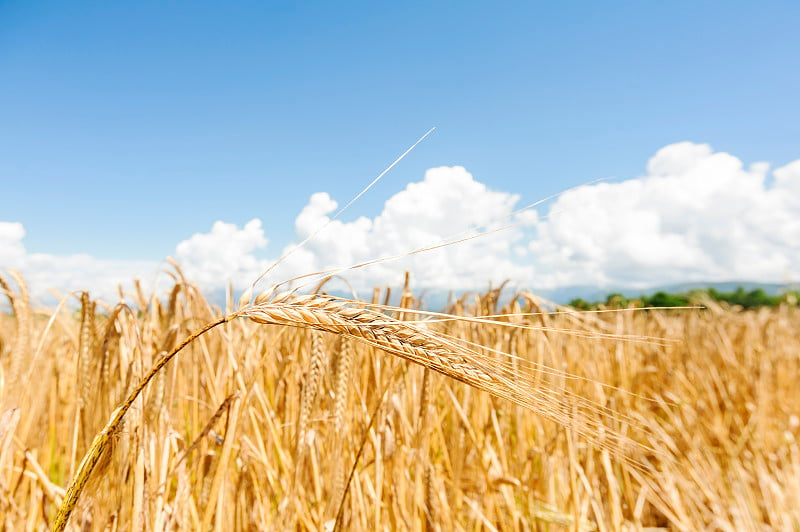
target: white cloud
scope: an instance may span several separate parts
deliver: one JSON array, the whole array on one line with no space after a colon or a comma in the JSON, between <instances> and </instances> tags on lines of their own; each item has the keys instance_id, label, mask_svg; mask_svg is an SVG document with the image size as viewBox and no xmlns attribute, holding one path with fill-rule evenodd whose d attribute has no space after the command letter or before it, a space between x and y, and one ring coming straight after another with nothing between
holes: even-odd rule
<instances>
[{"instance_id":1,"label":"white cloud","mask_svg":"<svg viewBox=\"0 0 800 532\"><path fill-rule=\"evenodd\" d=\"M798 281L800 249L796 244L800 235L800 160L774 171L775 185L766 187L768 165L761 163L745 168L740 160L730 154L713 151L708 145L683 142L660 149L648 163L648 174L636 180L585 187L562 194L551 209L560 213L539 224L539 235L529 246L539 263L548 267L547 283L551 285L586 284L645 286L672 282L742 280L769 282Z\"/></svg>"},{"instance_id":2,"label":"white cloud","mask_svg":"<svg viewBox=\"0 0 800 532\"><path fill-rule=\"evenodd\" d=\"M359 218L352 222L330 221L329 216L338 206L326 193L314 195L298 217L296 227L299 236L304 237L321 227L325 226L307 246L294 264L290 258L291 270L315 271L343 267L377 258L401 255L419 248L436 244L457 235L465 236L469 230L510 215L519 196L489 190L462 167L441 167L428 170L422 182L412 183L387 201L381 213L375 219ZM489 281L499 282L507 278L530 278L530 267L512 262L511 247L523 236L519 227L501 233L475 239L442 249L372 266L362 271L347 272L347 279L361 290L368 290L377 284L397 284L406 269L413 272L415 286L419 288L470 289L485 287Z\"/></svg>"},{"instance_id":3,"label":"white cloud","mask_svg":"<svg viewBox=\"0 0 800 532\"><path fill-rule=\"evenodd\" d=\"M121 283L126 289L130 289L134 278L141 278L145 287L151 285L158 271L159 264L151 261L132 261L100 259L84 254L62 256L40 253L27 253L23 242L25 231L23 225L19 223L0 222L0 265L5 269L15 269L21 271L34 297L39 300L50 298L50 290L54 289L64 296L71 291L88 289L108 301L115 301L118 297L118 287Z\"/></svg>"},{"instance_id":4,"label":"white cloud","mask_svg":"<svg viewBox=\"0 0 800 532\"><path fill-rule=\"evenodd\" d=\"M544 289L579 284L640 287L687 281L750 280L768 282L798 282L800 276L800 159L773 171L772 185L768 185L769 164L759 162L746 168L734 155L713 151L709 145L684 142L663 147L648 161L646 175L634 180L585 186L563 193L542 213L531 211L511 216L519 201L519 195L490 190L460 166L428 169L424 177L390 198L376 218L361 217L353 221L329 220L339 204L326 192L314 194L295 220L296 242L319 231L305 247L295 251L276 268L269 280L289 279L303 273L343 267L380 257L400 255L489 224L492 229L514 221L512 228L433 251L409 256L343 274L363 294L375 285L400 284L404 270L412 271L414 288L454 290L483 289L489 283L512 279L516 285ZM113 301L118 282L128 282L135 276L150 280L159 267L157 263L103 260L84 255L62 256L26 253L23 243L25 232L21 223L0 222L0 265L20 269L37 292L53 285L63 291L87 288ZM264 255L268 241L261 221L255 218L241 227L218 220L208 233L199 233L176 245L175 256L190 277L207 290L223 288L230 279L238 289L248 286L272 261Z\"/></svg>"},{"instance_id":5,"label":"white cloud","mask_svg":"<svg viewBox=\"0 0 800 532\"><path fill-rule=\"evenodd\" d=\"M4 222L0 222L0 264L18 268L25 256L25 249L22 243L25 233L23 225L19 223Z\"/></svg>"},{"instance_id":6,"label":"white cloud","mask_svg":"<svg viewBox=\"0 0 800 532\"><path fill-rule=\"evenodd\" d=\"M253 218L240 229L235 225L219 221L214 223L210 233L198 233L177 245L175 255L176 260L183 266L186 275L200 285L202 289L211 290L224 287L229 280L234 282L237 287L241 287L252 280L267 267L268 261L256 258L253 252L266 246L268 241L265 236L261 221Z\"/></svg>"}]
</instances>

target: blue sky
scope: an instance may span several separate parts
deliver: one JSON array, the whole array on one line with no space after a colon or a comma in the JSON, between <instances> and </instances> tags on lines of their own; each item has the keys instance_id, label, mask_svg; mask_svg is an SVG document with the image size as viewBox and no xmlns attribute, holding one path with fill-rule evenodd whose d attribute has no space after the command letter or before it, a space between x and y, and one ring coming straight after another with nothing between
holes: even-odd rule
<instances>
[{"instance_id":1,"label":"blue sky","mask_svg":"<svg viewBox=\"0 0 800 532\"><path fill-rule=\"evenodd\" d=\"M745 166L765 160L778 169L800 158L800 68L799 5L795 2L710 2L428 3L122 2L4 2L0 2L0 221L22 225L25 234L7 236L6 265L35 271L30 255L43 254L55 259L84 254L100 261L159 261L197 234L211 233L214 222L230 224L259 243L239 251L257 258L276 257L286 245L299 239L295 221L317 191L343 204L433 125L438 129L342 218L345 222L379 219L386 202L435 167L460 166L489 190L518 197L518 206L597 178L613 177L618 181L649 175L648 162L661 148L684 141L712 146L712 153L729 153ZM535 254L558 242L537 245L516 241L507 245ZM244 231L251 219L260 219L262 236ZM797 272L775 273L758 278L785 281ZM732 270L727 277L749 275L747 270ZM318 257L305 264L323 266L328 262ZM764 192L774 177L767 170ZM708 278L725 274L705 269Z\"/></svg>"}]
</instances>

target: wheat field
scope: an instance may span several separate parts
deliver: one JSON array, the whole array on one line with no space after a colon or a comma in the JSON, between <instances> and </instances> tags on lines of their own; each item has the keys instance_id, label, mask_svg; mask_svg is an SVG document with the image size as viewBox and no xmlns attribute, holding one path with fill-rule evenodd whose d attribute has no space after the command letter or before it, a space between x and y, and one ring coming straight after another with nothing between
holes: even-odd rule
<instances>
[{"instance_id":1,"label":"wheat field","mask_svg":"<svg viewBox=\"0 0 800 532\"><path fill-rule=\"evenodd\" d=\"M444 315L421 312L408 281L397 306L388 308L386 291L376 289L372 301L348 301L321 295L263 298L248 304L216 308L175 268L169 293L147 295L137 289L128 305L96 301L86 292L72 298L80 304L56 309L31 307L23 277L13 273L0 282L14 312L0 314L0 523L5 530L235 530L547 530L800 530L800 314L795 306L749 311L708 303L707 308L664 311L626 309L603 312L546 311L533 294L492 291L459 299Z\"/></svg>"}]
</instances>

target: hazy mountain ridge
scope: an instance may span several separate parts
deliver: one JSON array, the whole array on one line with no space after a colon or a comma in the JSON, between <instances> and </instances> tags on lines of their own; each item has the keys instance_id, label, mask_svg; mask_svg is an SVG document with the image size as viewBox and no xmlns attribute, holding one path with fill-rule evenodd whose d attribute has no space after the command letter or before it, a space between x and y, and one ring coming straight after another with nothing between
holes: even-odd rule
<instances>
[{"instance_id":1,"label":"hazy mountain ridge","mask_svg":"<svg viewBox=\"0 0 800 532\"><path fill-rule=\"evenodd\" d=\"M761 289L768 295L772 296L779 295L789 290L796 290L800 287L793 283L763 283L748 281L727 281L725 282L692 282L654 286L647 288L635 288L614 286L604 287L577 285L548 290L542 290L530 289L533 293L556 304L566 304L575 299L579 298L589 302L604 301L609 294L618 293L630 299L642 296L650 296L660 291L672 294L681 293L687 293L694 290L714 289L720 292L731 292L741 287L746 291ZM430 309L441 309L446 307L448 300L454 298L452 294L437 293L428 291L421 294L424 307ZM512 289L505 289L500 300L505 302L512 294ZM482 292L476 289L475 293Z\"/></svg>"}]
</instances>

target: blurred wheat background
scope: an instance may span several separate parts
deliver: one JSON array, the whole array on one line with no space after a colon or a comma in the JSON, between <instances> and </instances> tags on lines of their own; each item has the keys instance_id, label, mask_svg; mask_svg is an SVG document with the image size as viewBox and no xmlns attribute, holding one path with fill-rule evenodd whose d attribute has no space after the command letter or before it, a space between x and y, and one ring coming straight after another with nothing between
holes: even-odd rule
<instances>
[{"instance_id":1,"label":"blurred wheat background","mask_svg":"<svg viewBox=\"0 0 800 532\"><path fill-rule=\"evenodd\" d=\"M549 420L530 409L350 338L305 328L234 319L195 339L155 376L114 432L71 517L67 530L368 530L800 530L800 322L797 307L744 311L708 303L708 309L546 313L532 294L501 295L499 290L463 298L447 311L456 319L441 321L416 312L417 301L407 285L398 310L383 311L391 319L416 323L427 318L431 331L486 349L486 362L519 371L526 386L543 386L555 409L570 397L596 427L594 441L579 437L579 428ZM32 308L22 278L13 274L1 283L14 312L0 314L0 521L5 530L44 530L51 525L80 461L117 406L156 361L194 331L234 310L215 308L176 269L171 293L133 296L135 304L113 306L82 294L78 308ZM603 438L604 431L630 438L636 448L626 450ZM372 303L382 304L389 295L376 289ZM493 316L475 322L468 316Z\"/></svg>"}]
</instances>

